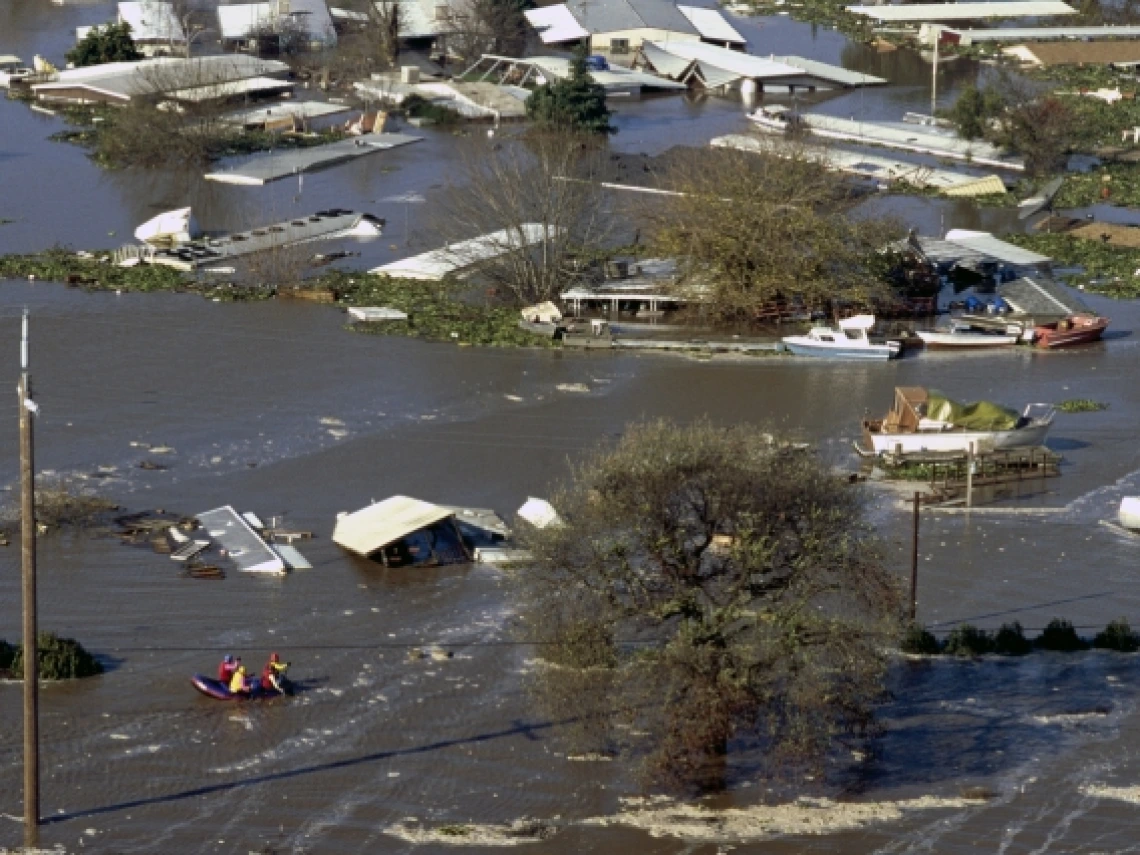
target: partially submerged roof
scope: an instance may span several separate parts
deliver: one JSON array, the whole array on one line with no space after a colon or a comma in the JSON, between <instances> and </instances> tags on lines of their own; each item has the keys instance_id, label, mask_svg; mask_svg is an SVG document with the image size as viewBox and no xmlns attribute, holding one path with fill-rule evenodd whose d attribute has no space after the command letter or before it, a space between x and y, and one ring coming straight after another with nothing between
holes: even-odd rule
<instances>
[{"instance_id":1,"label":"partially submerged roof","mask_svg":"<svg viewBox=\"0 0 1140 855\"><path fill-rule=\"evenodd\" d=\"M137 42L186 42L186 36L181 23L174 11L173 3L158 0L129 0L129 2L118 2L119 21L129 24L131 31L131 39Z\"/></svg>"},{"instance_id":2,"label":"partially submerged roof","mask_svg":"<svg viewBox=\"0 0 1140 855\"><path fill-rule=\"evenodd\" d=\"M698 36L699 32L672 0L608 0L600 3L595 0L569 0L565 4L577 22L591 33L597 34L640 29L656 29Z\"/></svg>"},{"instance_id":3,"label":"partially submerged roof","mask_svg":"<svg viewBox=\"0 0 1140 855\"><path fill-rule=\"evenodd\" d=\"M283 573L287 570L284 561L252 528L246 520L230 505L196 515L199 521L208 534L226 550L227 557L235 563L241 571L264 573Z\"/></svg>"},{"instance_id":4,"label":"partially submerged roof","mask_svg":"<svg viewBox=\"0 0 1140 855\"><path fill-rule=\"evenodd\" d=\"M758 79L792 77L802 74L802 70L794 66L771 59L767 59L713 45L697 42L669 42L653 41L646 43L649 47L681 59L710 65L744 78Z\"/></svg>"},{"instance_id":5,"label":"partially submerged roof","mask_svg":"<svg viewBox=\"0 0 1140 855\"><path fill-rule=\"evenodd\" d=\"M417 142L423 138L402 134L373 133L310 148L280 151L251 157L238 165L205 174L207 180L245 186L258 186L301 173L330 167L340 163Z\"/></svg>"},{"instance_id":6,"label":"partially submerged roof","mask_svg":"<svg viewBox=\"0 0 1140 855\"><path fill-rule=\"evenodd\" d=\"M366 557L420 530L453 516L454 510L404 496L394 496L350 514L338 517L333 536L334 542L348 550Z\"/></svg>"},{"instance_id":7,"label":"partially submerged roof","mask_svg":"<svg viewBox=\"0 0 1140 855\"><path fill-rule=\"evenodd\" d=\"M842 67L793 55L784 56L772 55L768 59L789 65L802 70L810 75L839 85L848 87L887 84L887 79L857 71L850 70Z\"/></svg>"},{"instance_id":8,"label":"partially submerged roof","mask_svg":"<svg viewBox=\"0 0 1140 855\"><path fill-rule=\"evenodd\" d=\"M856 5L846 7L849 12L874 19L878 21L895 23L995 18L1045 17L1077 14L1077 10L1059 0L996 0L989 2L926 3L899 5Z\"/></svg>"},{"instance_id":9,"label":"partially submerged roof","mask_svg":"<svg viewBox=\"0 0 1140 855\"><path fill-rule=\"evenodd\" d=\"M229 99L247 95L260 96L290 92L294 89L294 83L279 78L255 77L239 80L222 82L171 90L163 94L170 99L192 103L204 103L210 101Z\"/></svg>"},{"instance_id":10,"label":"partially submerged roof","mask_svg":"<svg viewBox=\"0 0 1140 855\"><path fill-rule=\"evenodd\" d=\"M237 125L255 125L267 123L286 118L309 119L320 118L347 112L352 108L346 105L315 101L291 101L237 109L222 116L221 121Z\"/></svg>"},{"instance_id":11,"label":"partially submerged roof","mask_svg":"<svg viewBox=\"0 0 1140 855\"><path fill-rule=\"evenodd\" d=\"M458 274L478 264L496 259L502 256L556 237L559 232L556 228L537 223L529 223L515 227L501 230L372 269L370 273L386 275L396 278L427 280L440 280L451 274Z\"/></svg>"},{"instance_id":12,"label":"partially submerged roof","mask_svg":"<svg viewBox=\"0 0 1140 855\"><path fill-rule=\"evenodd\" d=\"M567 79L570 75L570 60L564 57L542 56L518 58L486 54L462 76L468 78L479 76L480 80L510 79L521 85L538 81L539 74L544 79ZM590 75L593 80L607 90L628 90L633 88L681 91L687 89L684 84L650 73L610 64L608 70L602 71L590 70Z\"/></svg>"},{"instance_id":13,"label":"partially submerged roof","mask_svg":"<svg viewBox=\"0 0 1140 855\"><path fill-rule=\"evenodd\" d=\"M76 69L61 70L53 82L35 85L31 88L37 95L58 90L86 89L122 101L128 101L133 97L159 94L181 88L214 85L258 77L283 76L289 73L290 67L286 63L236 54L198 57L192 59L158 58L136 62L117 62Z\"/></svg>"},{"instance_id":14,"label":"partially submerged roof","mask_svg":"<svg viewBox=\"0 0 1140 855\"><path fill-rule=\"evenodd\" d=\"M1015 312L1028 315L1065 317L1074 314L1091 313L1090 309L1077 295L1061 284L1051 279L1023 277L1014 281L998 285L996 289L999 296L1008 303Z\"/></svg>"},{"instance_id":15,"label":"partially submerged roof","mask_svg":"<svg viewBox=\"0 0 1140 855\"><path fill-rule=\"evenodd\" d=\"M1028 266L1044 264L1050 261L1049 257L1001 240L986 232L961 229L952 229L946 233L946 240L966 248L1009 264Z\"/></svg>"},{"instance_id":16,"label":"partially submerged roof","mask_svg":"<svg viewBox=\"0 0 1140 855\"><path fill-rule=\"evenodd\" d=\"M678 4L677 8L693 26L703 39L720 42L742 45L746 45L746 40L724 16L719 10Z\"/></svg>"}]
</instances>

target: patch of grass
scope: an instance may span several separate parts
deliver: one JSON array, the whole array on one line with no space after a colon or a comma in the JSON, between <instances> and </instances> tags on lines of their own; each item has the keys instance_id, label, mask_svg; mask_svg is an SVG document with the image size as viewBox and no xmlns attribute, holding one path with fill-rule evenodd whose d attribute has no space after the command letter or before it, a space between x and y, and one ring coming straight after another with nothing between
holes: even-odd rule
<instances>
[{"instance_id":1,"label":"patch of grass","mask_svg":"<svg viewBox=\"0 0 1140 855\"><path fill-rule=\"evenodd\" d=\"M73 639L59 637L53 633L41 633L38 638L37 651L38 672L41 679L52 680L78 679L103 673L103 666L78 642ZM23 645L13 647L0 641L0 644L15 652L7 668L10 678L23 679Z\"/></svg>"},{"instance_id":2,"label":"patch of grass","mask_svg":"<svg viewBox=\"0 0 1140 855\"><path fill-rule=\"evenodd\" d=\"M1109 623L1106 628L1095 636L1092 643L1093 648L1111 650L1130 653L1140 650L1140 634L1132 631L1127 619L1121 618Z\"/></svg>"},{"instance_id":3,"label":"patch of grass","mask_svg":"<svg viewBox=\"0 0 1140 855\"><path fill-rule=\"evenodd\" d=\"M1016 656L1025 655L1031 652L1033 648L1032 642L1025 636L1021 624L1015 621L1011 624L1003 624L994 637L994 652L999 654Z\"/></svg>"},{"instance_id":4,"label":"patch of grass","mask_svg":"<svg viewBox=\"0 0 1140 855\"><path fill-rule=\"evenodd\" d=\"M1063 401L1057 405L1057 409L1066 413L1072 413L1093 412L1107 410L1110 405L1089 399L1080 398L1082 399L1071 399Z\"/></svg>"},{"instance_id":5,"label":"patch of grass","mask_svg":"<svg viewBox=\"0 0 1140 855\"><path fill-rule=\"evenodd\" d=\"M1058 209L1084 207L1104 203L1120 206L1135 206L1140 204L1140 165L1129 163L1111 163L1085 173L1066 173L1064 183L1055 198L1054 203ZM1108 197L1102 195L1107 184ZM1119 131L1115 137L1119 146Z\"/></svg>"},{"instance_id":6,"label":"patch of grass","mask_svg":"<svg viewBox=\"0 0 1140 855\"><path fill-rule=\"evenodd\" d=\"M986 632L968 624L962 624L951 631L944 645L944 652L949 655L960 656L976 656L994 652L994 639Z\"/></svg>"},{"instance_id":7,"label":"patch of grass","mask_svg":"<svg viewBox=\"0 0 1140 855\"><path fill-rule=\"evenodd\" d=\"M939 655L942 651L942 646L931 632L919 624L912 624L907 630L900 644L900 649L905 653L916 655Z\"/></svg>"},{"instance_id":8,"label":"patch of grass","mask_svg":"<svg viewBox=\"0 0 1140 855\"><path fill-rule=\"evenodd\" d=\"M335 271L319 278L315 284L334 293L339 304L346 306L379 306L395 308L408 314L408 320L351 324L352 330L365 333L419 337L432 340L453 341L458 344L513 347L522 346L551 347L551 339L518 328L520 316L517 309L503 305L478 304L469 300L468 286L454 282L429 282L395 279L385 276Z\"/></svg>"},{"instance_id":9,"label":"patch of grass","mask_svg":"<svg viewBox=\"0 0 1140 855\"><path fill-rule=\"evenodd\" d=\"M893 466L882 466L884 474L889 480L922 482L930 482L934 476L935 470L934 465L911 462Z\"/></svg>"},{"instance_id":10,"label":"patch of grass","mask_svg":"<svg viewBox=\"0 0 1140 855\"><path fill-rule=\"evenodd\" d=\"M450 837L464 837L470 835L470 829L463 825L456 825L446 825L438 827L438 835Z\"/></svg>"},{"instance_id":11,"label":"patch of grass","mask_svg":"<svg viewBox=\"0 0 1140 855\"><path fill-rule=\"evenodd\" d=\"M1087 649L1090 645L1077 635L1075 630L1070 622L1056 617L1048 624L1043 632L1035 641L1035 646L1043 650L1062 652L1074 652Z\"/></svg>"}]
</instances>

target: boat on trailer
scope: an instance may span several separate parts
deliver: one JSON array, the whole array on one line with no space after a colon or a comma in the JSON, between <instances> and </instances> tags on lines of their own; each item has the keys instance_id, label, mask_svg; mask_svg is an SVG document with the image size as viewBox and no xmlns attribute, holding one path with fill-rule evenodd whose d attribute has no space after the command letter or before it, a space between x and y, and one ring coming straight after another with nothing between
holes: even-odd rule
<instances>
[{"instance_id":1,"label":"boat on trailer","mask_svg":"<svg viewBox=\"0 0 1140 855\"><path fill-rule=\"evenodd\" d=\"M787 336L782 339L785 346L795 355L836 359L863 360L885 360L899 357L902 347L900 341L890 341L881 344L872 342L869 337L869 331L875 326L875 317L871 315L859 315L840 320L837 329L826 327L814 327L805 335Z\"/></svg>"},{"instance_id":2,"label":"boat on trailer","mask_svg":"<svg viewBox=\"0 0 1140 855\"><path fill-rule=\"evenodd\" d=\"M1057 412L1052 404L1029 403L1018 417L1017 412L983 401L964 407L922 387L896 387L893 407L882 420L863 420L863 442L855 447L865 456L927 452L985 452L1012 448L1035 447L1043 445Z\"/></svg>"}]
</instances>

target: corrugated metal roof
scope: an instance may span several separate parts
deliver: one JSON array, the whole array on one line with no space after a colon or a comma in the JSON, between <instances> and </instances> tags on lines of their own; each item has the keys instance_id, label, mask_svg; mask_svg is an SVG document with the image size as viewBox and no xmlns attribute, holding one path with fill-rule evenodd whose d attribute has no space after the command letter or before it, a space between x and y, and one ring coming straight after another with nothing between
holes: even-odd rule
<instances>
[{"instance_id":1,"label":"corrugated metal roof","mask_svg":"<svg viewBox=\"0 0 1140 855\"><path fill-rule=\"evenodd\" d=\"M1140 38L1140 26L1090 26L1088 27L1052 27L961 29L944 28L943 32L957 34L965 42L999 41L1008 42L1031 40L1039 41L1063 39L1118 38Z\"/></svg>"},{"instance_id":2,"label":"corrugated metal roof","mask_svg":"<svg viewBox=\"0 0 1140 855\"><path fill-rule=\"evenodd\" d=\"M611 64L608 71L590 71L590 76L606 89L635 87L684 90L684 85L659 76ZM532 57L521 60L513 60L509 58L500 58L505 61L514 63L518 66L532 65L547 76L561 79L569 77L569 60L562 57ZM485 55L484 59L493 58Z\"/></svg>"},{"instance_id":3,"label":"corrugated metal roof","mask_svg":"<svg viewBox=\"0 0 1140 855\"><path fill-rule=\"evenodd\" d=\"M999 261L1017 265L1037 265L1049 262L1051 258L996 238L991 233L961 229L952 229L946 233L946 240L991 257Z\"/></svg>"},{"instance_id":4,"label":"corrugated metal roof","mask_svg":"<svg viewBox=\"0 0 1140 855\"><path fill-rule=\"evenodd\" d=\"M846 11L882 22L917 22L995 18L1043 17L1078 14L1076 10L1060 0L994 0L994 2L968 2L870 6L862 5L848 6Z\"/></svg>"},{"instance_id":5,"label":"corrugated metal roof","mask_svg":"<svg viewBox=\"0 0 1140 855\"><path fill-rule=\"evenodd\" d=\"M1009 304L1017 313L1041 316L1065 316L1082 313L1091 313L1089 307L1077 296L1062 285L1052 280L1023 277L1012 282L1000 284L996 289L999 296Z\"/></svg>"},{"instance_id":6,"label":"corrugated metal roof","mask_svg":"<svg viewBox=\"0 0 1140 855\"><path fill-rule=\"evenodd\" d=\"M683 80L693 64L692 60L681 57L667 51L651 42L644 42L639 49L641 56L657 73L675 80Z\"/></svg>"},{"instance_id":7,"label":"corrugated metal roof","mask_svg":"<svg viewBox=\"0 0 1140 855\"><path fill-rule=\"evenodd\" d=\"M137 42L148 41L169 41L184 42L186 38L183 28L175 13L171 3L158 0L131 0L127 2L118 2L119 21L130 24L132 39Z\"/></svg>"},{"instance_id":8,"label":"corrugated metal roof","mask_svg":"<svg viewBox=\"0 0 1140 855\"><path fill-rule=\"evenodd\" d=\"M332 541L347 549L366 557L395 542L415 532L453 516L453 511L430 503L404 496L395 496L337 519Z\"/></svg>"},{"instance_id":9,"label":"corrugated metal roof","mask_svg":"<svg viewBox=\"0 0 1140 855\"><path fill-rule=\"evenodd\" d=\"M783 56L771 55L770 59L801 69L811 75L844 86L877 85L888 83L886 79L847 69L837 66L797 56Z\"/></svg>"},{"instance_id":10,"label":"corrugated metal roof","mask_svg":"<svg viewBox=\"0 0 1140 855\"><path fill-rule=\"evenodd\" d=\"M244 572L283 573L287 570L284 562L231 506L224 507L198 514L197 518L207 533L225 549L228 557Z\"/></svg>"},{"instance_id":11,"label":"corrugated metal roof","mask_svg":"<svg viewBox=\"0 0 1140 855\"><path fill-rule=\"evenodd\" d=\"M369 272L400 278L424 280L440 280L450 274L455 274L480 263L488 261L540 242L557 234L557 229L537 223L530 223L514 228L501 230L426 253L374 268Z\"/></svg>"},{"instance_id":12,"label":"corrugated metal roof","mask_svg":"<svg viewBox=\"0 0 1140 855\"><path fill-rule=\"evenodd\" d=\"M247 95L287 92L295 88L292 82L276 78L257 77L171 90L164 94L171 99L193 103L202 103Z\"/></svg>"},{"instance_id":13,"label":"corrugated metal roof","mask_svg":"<svg viewBox=\"0 0 1140 855\"><path fill-rule=\"evenodd\" d=\"M731 72L740 77L759 79L798 76L803 75L800 69L787 64L721 47L698 42L647 42L646 44L672 55L688 60L694 60L705 66L711 66L721 70Z\"/></svg>"},{"instance_id":14,"label":"corrugated metal roof","mask_svg":"<svg viewBox=\"0 0 1140 855\"><path fill-rule=\"evenodd\" d=\"M678 5L677 9L683 14L696 29L703 38L719 42L727 42L742 45L746 44L746 40L718 10L682 5Z\"/></svg>"},{"instance_id":15,"label":"corrugated metal roof","mask_svg":"<svg viewBox=\"0 0 1140 855\"><path fill-rule=\"evenodd\" d=\"M272 60L265 60L238 54L229 54L189 59L159 58L137 62L120 62L60 71L56 81L31 87L36 92L82 87L128 99L133 96L151 94L190 84L201 85L212 85L268 75L282 75L290 71L288 64Z\"/></svg>"},{"instance_id":16,"label":"corrugated metal roof","mask_svg":"<svg viewBox=\"0 0 1140 855\"><path fill-rule=\"evenodd\" d=\"M530 24L538 33L544 44L555 44L580 40L589 36L589 32L581 26L565 4L526 10L524 14Z\"/></svg>"},{"instance_id":17,"label":"corrugated metal roof","mask_svg":"<svg viewBox=\"0 0 1140 855\"><path fill-rule=\"evenodd\" d=\"M647 28L652 28L698 36L698 31L670 0L591 0L570 0L565 4L579 25L590 32L596 34Z\"/></svg>"},{"instance_id":18,"label":"corrugated metal roof","mask_svg":"<svg viewBox=\"0 0 1140 855\"><path fill-rule=\"evenodd\" d=\"M696 62L692 73L697 75L707 88L713 89L731 85L742 79L741 75L734 72L721 69L707 63Z\"/></svg>"}]
</instances>

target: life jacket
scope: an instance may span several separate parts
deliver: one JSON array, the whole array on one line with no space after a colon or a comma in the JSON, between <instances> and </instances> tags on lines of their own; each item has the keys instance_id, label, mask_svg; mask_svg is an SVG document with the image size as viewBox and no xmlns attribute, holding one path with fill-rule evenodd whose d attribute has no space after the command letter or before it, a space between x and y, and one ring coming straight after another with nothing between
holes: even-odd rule
<instances>
[{"instance_id":1,"label":"life jacket","mask_svg":"<svg viewBox=\"0 0 1140 855\"><path fill-rule=\"evenodd\" d=\"M230 683L229 688L231 692L236 693L246 691L245 678L246 672L244 666L240 666L234 671Z\"/></svg>"}]
</instances>

